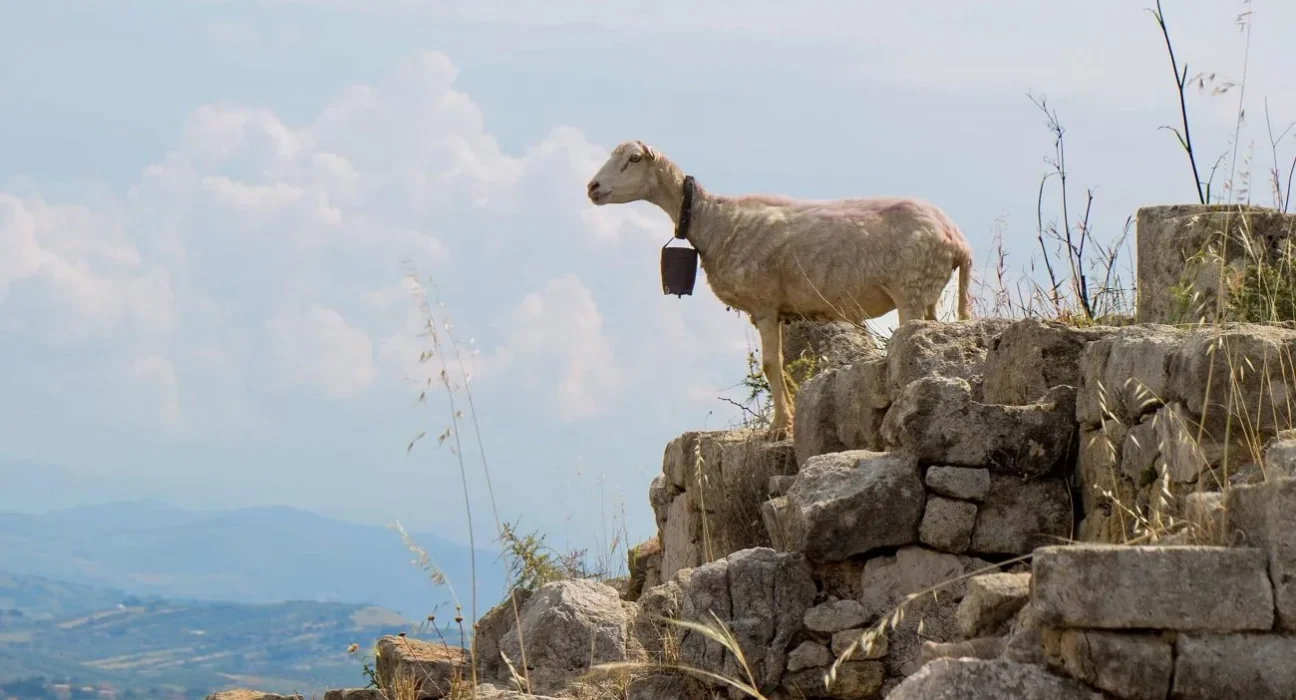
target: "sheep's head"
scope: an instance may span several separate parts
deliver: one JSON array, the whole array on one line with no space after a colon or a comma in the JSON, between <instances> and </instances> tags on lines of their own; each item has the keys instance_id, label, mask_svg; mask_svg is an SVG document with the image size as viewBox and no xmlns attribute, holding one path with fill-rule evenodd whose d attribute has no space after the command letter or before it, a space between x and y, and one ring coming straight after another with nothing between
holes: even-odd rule
<instances>
[{"instance_id":1,"label":"sheep's head","mask_svg":"<svg viewBox=\"0 0 1296 700\"><path fill-rule=\"evenodd\" d=\"M626 141L614 148L608 159L587 184L587 195L594 204L600 205L631 202L646 199L658 185L659 174L657 166L660 155L656 150L641 141Z\"/></svg>"}]
</instances>

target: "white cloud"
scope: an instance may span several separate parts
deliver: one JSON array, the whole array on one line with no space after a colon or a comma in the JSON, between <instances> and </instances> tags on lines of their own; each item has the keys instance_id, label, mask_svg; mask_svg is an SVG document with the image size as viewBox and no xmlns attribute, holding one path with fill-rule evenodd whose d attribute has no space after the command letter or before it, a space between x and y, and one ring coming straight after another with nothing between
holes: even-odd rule
<instances>
[{"instance_id":1,"label":"white cloud","mask_svg":"<svg viewBox=\"0 0 1296 700\"><path fill-rule=\"evenodd\" d=\"M572 260L549 243L575 246L582 257L660 226L634 207L597 210L583 198L584 182L607 155L575 129L561 126L517 155L506 154L487 130L480 108L454 85L459 70L443 54L425 51L408 58L375 84L349 86L305 123L290 124L271 111L247 105L207 104L192 112L178 146L143 171L138 181L115 201L59 205L0 191L0 242L9 253L0 263L0 305L17 289L38 302L22 315L11 305L4 310L33 342L84 343L112 338L120 352L108 353L159 402L158 415L174 426L179 413L202 414L204 394L182 392L181 382L220 375L222 387L247 387L246 406L257 405L256 382L272 382L349 400L389 373L394 381L416 374L422 322L411 297L394 294L406 260L425 273L473 264L475 271L460 283L472 286L510 269L479 302L468 296L471 332L495 334L484 357L464 358L475 377L506 381L504 371L525 373L560 404L562 417L590 416L625 378L593 295L576 276L556 277L552 264ZM535 374L531 360L551 367ZM229 396L221 395L223 410L232 410ZM530 278L510 273L533 268Z\"/></svg>"},{"instance_id":2,"label":"white cloud","mask_svg":"<svg viewBox=\"0 0 1296 700\"><path fill-rule=\"evenodd\" d=\"M377 373L373 360L372 344L364 332L352 326L334 309L313 303L303 309L285 309L265 323L268 343L283 374L298 385L316 385L331 396L342 398L348 397L371 385Z\"/></svg>"},{"instance_id":3,"label":"white cloud","mask_svg":"<svg viewBox=\"0 0 1296 700\"><path fill-rule=\"evenodd\" d=\"M159 419L166 425L174 427L180 422L179 389L174 367L168 358L157 355L139 356L134 360L131 371L136 378L155 385L159 396Z\"/></svg>"},{"instance_id":4,"label":"white cloud","mask_svg":"<svg viewBox=\"0 0 1296 700\"><path fill-rule=\"evenodd\" d=\"M552 396L561 416L568 418L585 418L600 413L600 406L625 384L625 372L619 365L612 339L605 332L603 320L593 296L576 275L571 274L548 281L542 291L527 295L513 310L508 319L507 345L498 351L494 361L509 366L526 386L547 392L557 390Z\"/></svg>"}]
</instances>

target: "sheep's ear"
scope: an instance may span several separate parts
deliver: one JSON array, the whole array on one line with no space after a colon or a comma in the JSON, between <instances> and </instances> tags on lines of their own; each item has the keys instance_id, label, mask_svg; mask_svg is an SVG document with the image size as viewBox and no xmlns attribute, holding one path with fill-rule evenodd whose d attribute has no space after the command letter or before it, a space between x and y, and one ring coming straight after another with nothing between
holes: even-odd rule
<instances>
[{"instance_id":1,"label":"sheep's ear","mask_svg":"<svg viewBox=\"0 0 1296 700\"><path fill-rule=\"evenodd\" d=\"M650 161L655 161L659 155L657 151L651 146L641 141L637 141L638 144L642 150L646 159Z\"/></svg>"}]
</instances>

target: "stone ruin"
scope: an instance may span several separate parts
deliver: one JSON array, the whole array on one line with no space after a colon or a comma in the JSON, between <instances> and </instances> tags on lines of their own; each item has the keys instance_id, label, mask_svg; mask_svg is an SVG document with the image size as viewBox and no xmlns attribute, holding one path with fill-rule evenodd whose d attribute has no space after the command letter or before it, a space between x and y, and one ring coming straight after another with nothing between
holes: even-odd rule
<instances>
[{"instance_id":1,"label":"stone ruin","mask_svg":"<svg viewBox=\"0 0 1296 700\"><path fill-rule=\"evenodd\" d=\"M675 663L750 682L767 698L1069 700L1073 699L1178 700L1296 698L1296 434L1293 427L1296 331L1282 326L1233 324L1181 328L1161 324L1172 305L1150 292L1140 297L1140 324L1080 328L1034 319L912 323L895 331L884 350L846 325L789 335L825 361L795 395L795 441L770 442L742 430L685 433L668 443L647 497L656 515L657 536L631 550L630 578L616 585L588 580L554 582L491 609L476 626L479 695L517 697L518 676L527 675L532 695L590 697L590 663L635 661L663 666L634 674L610 696L642 700L695 700L743 693L709 677L670 670ZM459 653L412 639L389 637L380 641L379 678L416 678L415 700L443 698L466 672ZM1174 207L1139 212L1140 270L1183 269L1182 248L1166 245L1168 229L1199 226L1217 210ZM746 667L712 637L663 621L723 622L741 646ZM858 645L869 630L879 631L871 645Z\"/></svg>"}]
</instances>

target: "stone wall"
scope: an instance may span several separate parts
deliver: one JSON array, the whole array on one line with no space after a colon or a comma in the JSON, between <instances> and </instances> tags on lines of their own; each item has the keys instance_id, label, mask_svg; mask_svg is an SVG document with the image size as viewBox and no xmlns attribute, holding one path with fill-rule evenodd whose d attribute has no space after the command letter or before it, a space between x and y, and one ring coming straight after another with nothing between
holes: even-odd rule
<instances>
[{"instance_id":1,"label":"stone wall","mask_svg":"<svg viewBox=\"0 0 1296 700\"><path fill-rule=\"evenodd\" d=\"M1195 323L1199 318L1215 319L1219 304L1220 275L1227 270L1234 273L1258 261L1273 263L1292 256L1285 248L1296 231L1296 215L1283 214L1271 209L1230 205L1171 205L1140 208L1136 214L1137 266L1138 291L1136 319L1141 323Z\"/></svg>"},{"instance_id":2,"label":"stone wall","mask_svg":"<svg viewBox=\"0 0 1296 700\"><path fill-rule=\"evenodd\" d=\"M534 693L575 694L591 661L637 661L651 666L620 691L627 700L739 696L724 684L662 668L674 662L747 681L742 663L711 636L664 621L723 622L740 645L755 686L771 700L788 697L875 698L1169 699L1218 697L1295 698L1296 687L1296 514L1296 432L1291 431L1296 329L1240 324L1188 330L1158 325L1078 328L1037 320L984 319L966 322L906 324L882 351L840 329L798 341L821 361L796 396L795 441L771 442L749 431L689 432L670 441L649 494L659 532L631 551L629 583L620 588L592 581L555 582L487 614L478 627L479 668L492 693L509 693L525 675ZM446 660L426 653L438 665L421 676L447 678ZM440 679L419 700L431 700L446 683ZM407 644L391 646L393 660Z\"/></svg>"}]
</instances>

